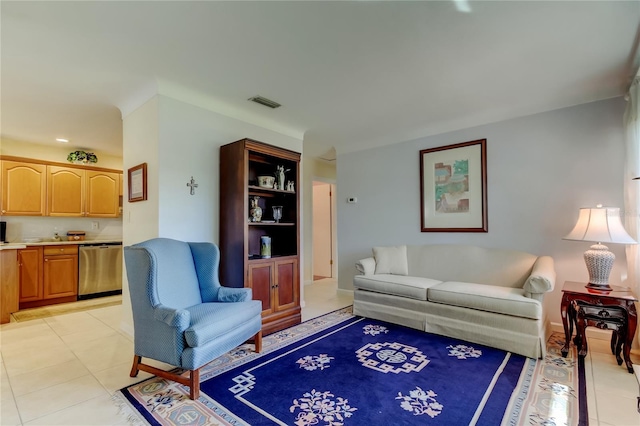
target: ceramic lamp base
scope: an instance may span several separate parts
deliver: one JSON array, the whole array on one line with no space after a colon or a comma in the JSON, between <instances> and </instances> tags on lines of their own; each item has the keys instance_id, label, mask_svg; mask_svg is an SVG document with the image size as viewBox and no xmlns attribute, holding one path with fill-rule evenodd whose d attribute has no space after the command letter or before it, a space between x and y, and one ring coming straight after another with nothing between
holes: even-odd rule
<instances>
[{"instance_id":1,"label":"ceramic lamp base","mask_svg":"<svg viewBox=\"0 0 640 426\"><path fill-rule=\"evenodd\" d=\"M609 276L612 269L615 258L614 254L608 250L608 247L599 243L591 246L589 250L585 251L584 256L585 261L589 275L589 283L586 287L603 291L611 291L612 289L609 285Z\"/></svg>"}]
</instances>

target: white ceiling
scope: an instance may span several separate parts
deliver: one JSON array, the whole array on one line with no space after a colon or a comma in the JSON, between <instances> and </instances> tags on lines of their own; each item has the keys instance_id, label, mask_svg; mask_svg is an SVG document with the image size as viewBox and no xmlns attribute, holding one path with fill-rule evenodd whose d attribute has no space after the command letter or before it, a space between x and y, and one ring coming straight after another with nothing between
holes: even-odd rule
<instances>
[{"instance_id":1,"label":"white ceiling","mask_svg":"<svg viewBox=\"0 0 640 426\"><path fill-rule=\"evenodd\" d=\"M54 143L55 137L69 137L72 145L118 155L122 152L121 116L158 92L304 139L305 154L320 155L332 147L342 152L398 142L447 131L621 95L635 72L637 61L635 49L640 13L640 1L534 2L470 1L470 13L458 11L454 1L424 2L56 2L1 2L1 136L36 143ZM284 105L274 110L246 101L250 96L263 95Z\"/></svg>"}]
</instances>

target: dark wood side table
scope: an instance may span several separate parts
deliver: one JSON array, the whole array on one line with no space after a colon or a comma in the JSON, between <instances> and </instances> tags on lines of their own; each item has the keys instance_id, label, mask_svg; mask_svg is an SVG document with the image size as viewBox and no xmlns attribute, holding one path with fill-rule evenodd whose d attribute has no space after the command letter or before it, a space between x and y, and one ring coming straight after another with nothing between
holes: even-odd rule
<instances>
[{"instance_id":1,"label":"dark wood side table","mask_svg":"<svg viewBox=\"0 0 640 426\"><path fill-rule=\"evenodd\" d=\"M561 314L565 335L565 344L561 351L563 356L567 356L569 350L571 338L573 334L573 328L576 323L576 312L572 305L573 301L583 302L591 307L603 307L592 314L600 316L602 320L592 324L604 329L608 329L607 320L611 318L611 314L621 308L625 311L627 315L616 315L617 318L623 317L625 333L623 345L623 356L628 372L633 373L633 368L630 358L630 351L637 325L637 314L634 302L638 300L627 287L612 286L613 290L609 292L605 292L586 288L586 283L566 281L562 289ZM611 339L616 339L615 331ZM607 308L612 308L610 313ZM580 341L580 335L576 339Z\"/></svg>"}]
</instances>

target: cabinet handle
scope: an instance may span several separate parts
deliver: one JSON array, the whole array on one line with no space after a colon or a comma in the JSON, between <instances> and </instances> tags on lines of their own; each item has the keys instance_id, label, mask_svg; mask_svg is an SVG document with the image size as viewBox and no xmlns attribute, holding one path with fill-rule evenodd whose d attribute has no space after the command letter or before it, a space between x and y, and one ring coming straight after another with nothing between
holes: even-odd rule
<instances>
[{"instance_id":1,"label":"cabinet handle","mask_svg":"<svg viewBox=\"0 0 640 426\"><path fill-rule=\"evenodd\" d=\"M5 211L3 208L2 213L6 213L6 209Z\"/></svg>"},{"instance_id":2,"label":"cabinet handle","mask_svg":"<svg viewBox=\"0 0 640 426\"><path fill-rule=\"evenodd\" d=\"M48 262L48 259L44 259L44 262Z\"/></svg>"}]
</instances>

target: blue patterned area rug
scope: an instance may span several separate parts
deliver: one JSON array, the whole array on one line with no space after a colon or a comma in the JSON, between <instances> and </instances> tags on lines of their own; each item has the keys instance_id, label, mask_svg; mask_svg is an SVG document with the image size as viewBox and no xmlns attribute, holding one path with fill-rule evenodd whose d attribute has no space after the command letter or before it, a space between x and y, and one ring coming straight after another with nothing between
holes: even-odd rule
<instances>
[{"instance_id":1,"label":"blue patterned area rug","mask_svg":"<svg viewBox=\"0 0 640 426\"><path fill-rule=\"evenodd\" d=\"M265 337L263 354L254 354L251 345L243 345L207 365L201 372L201 396L197 402L188 399L188 389L179 384L155 377L122 390L113 397L128 415L131 423L159 425L339 425L500 425L563 425L586 424L586 398L578 389L578 371L575 350L565 359L561 355L562 335L556 334L550 339L545 360L535 360L493 348L427 333L392 324L353 316L349 307Z\"/></svg>"}]
</instances>

